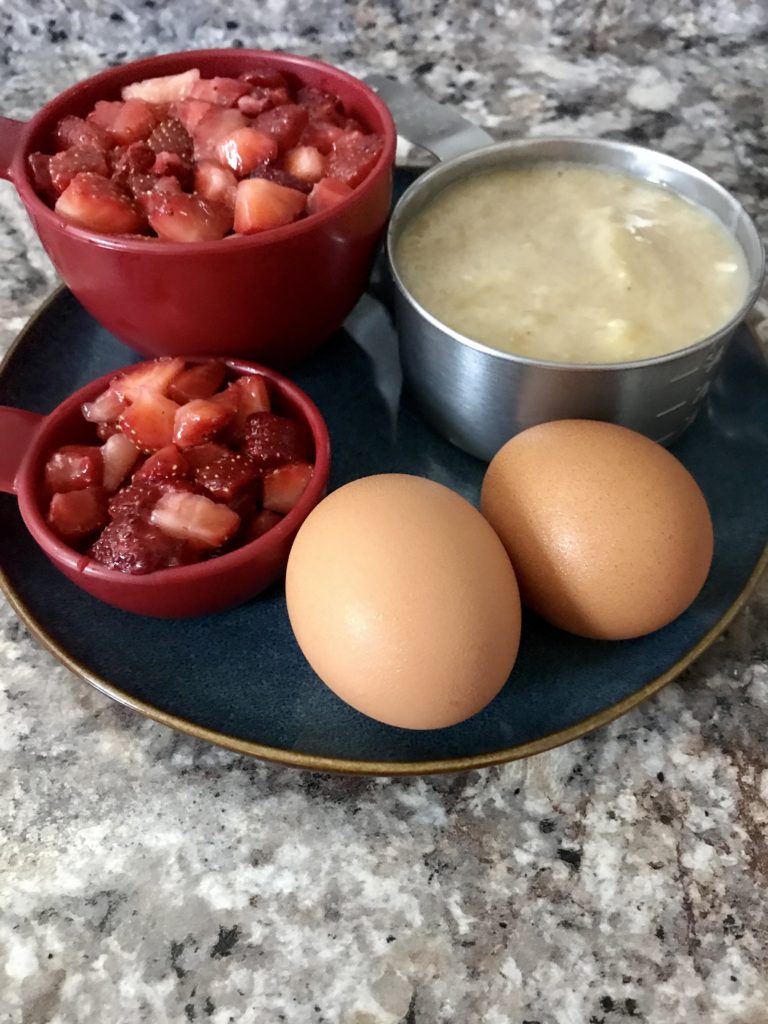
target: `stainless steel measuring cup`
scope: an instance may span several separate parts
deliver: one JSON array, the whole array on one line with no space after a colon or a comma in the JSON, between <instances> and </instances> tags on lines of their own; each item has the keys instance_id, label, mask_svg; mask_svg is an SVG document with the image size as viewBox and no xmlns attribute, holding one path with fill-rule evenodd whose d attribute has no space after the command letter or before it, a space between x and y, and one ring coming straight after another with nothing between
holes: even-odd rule
<instances>
[{"instance_id":1,"label":"stainless steel measuring cup","mask_svg":"<svg viewBox=\"0 0 768 1024\"><path fill-rule=\"evenodd\" d=\"M398 203L391 218L387 240L389 264L395 285L395 312L404 377L427 419L455 445L488 461L511 436L536 423L565 418L589 418L615 422L641 432L666 446L691 424L709 389L730 337L758 297L764 274L764 253L755 225L739 202L719 184L689 164L646 148L617 141L571 138L532 138L496 143L481 128L467 123L458 114L405 86L379 76L368 78L392 111L400 135L434 153L441 161L410 186ZM439 321L415 299L404 283L397 263L398 242L405 225L447 185L479 170L548 161L560 161L614 168L667 187L714 213L744 250L750 281L744 302L733 318L715 333L677 351L647 359L611 364L569 364L537 360L502 352L464 336Z\"/></svg>"}]
</instances>

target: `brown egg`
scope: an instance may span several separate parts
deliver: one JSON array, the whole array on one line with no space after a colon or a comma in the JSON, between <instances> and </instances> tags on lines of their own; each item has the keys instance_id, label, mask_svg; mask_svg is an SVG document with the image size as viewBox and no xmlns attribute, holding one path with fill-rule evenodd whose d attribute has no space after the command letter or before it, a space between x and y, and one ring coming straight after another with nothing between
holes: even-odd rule
<instances>
[{"instance_id":1,"label":"brown egg","mask_svg":"<svg viewBox=\"0 0 768 1024\"><path fill-rule=\"evenodd\" d=\"M657 630L679 616L696 598L708 574L713 554L713 529L706 501L695 480L676 458L658 444L633 431L611 424L585 420L565 420L536 425L513 438L500 450L489 465L482 488L481 510L500 536L515 567L524 603L556 626L581 636L603 639L630 639Z\"/></svg>"},{"instance_id":2,"label":"brown egg","mask_svg":"<svg viewBox=\"0 0 768 1024\"><path fill-rule=\"evenodd\" d=\"M493 699L506 682L517 655L520 630L520 602L514 571L498 537L479 512L459 495L437 483L414 476L392 474L362 478L335 491L314 509L297 534L287 566L286 588L289 617L300 648L317 674L339 697L368 716L391 725L413 729L429 729L453 725L475 714Z\"/></svg>"}]
</instances>

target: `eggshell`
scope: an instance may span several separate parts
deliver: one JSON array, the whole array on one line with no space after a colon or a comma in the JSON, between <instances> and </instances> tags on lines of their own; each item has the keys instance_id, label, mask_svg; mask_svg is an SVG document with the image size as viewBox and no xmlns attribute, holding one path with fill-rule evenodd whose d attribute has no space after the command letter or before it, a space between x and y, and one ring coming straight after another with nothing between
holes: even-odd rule
<instances>
[{"instance_id":1,"label":"eggshell","mask_svg":"<svg viewBox=\"0 0 768 1024\"><path fill-rule=\"evenodd\" d=\"M520 631L520 600L515 575L500 540L479 512L460 496L440 484L414 476L392 474L362 478L335 491L314 509L296 536L287 567L286 589L289 617L300 648L317 674L339 697L368 716L388 724L411 729L430 729L453 725L473 715L493 699L506 682L517 655Z\"/></svg>"},{"instance_id":2,"label":"eggshell","mask_svg":"<svg viewBox=\"0 0 768 1024\"><path fill-rule=\"evenodd\" d=\"M626 639L653 632L678 617L697 597L709 572L713 553L713 528L705 498L692 476L670 452L638 433L616 425L586 420L565 420L536 425L513 438L495 455L484 478L480 509L502 539L515 568L524 602L557 627L582 636L603 639Z\"/></svg>"}]
</instances>

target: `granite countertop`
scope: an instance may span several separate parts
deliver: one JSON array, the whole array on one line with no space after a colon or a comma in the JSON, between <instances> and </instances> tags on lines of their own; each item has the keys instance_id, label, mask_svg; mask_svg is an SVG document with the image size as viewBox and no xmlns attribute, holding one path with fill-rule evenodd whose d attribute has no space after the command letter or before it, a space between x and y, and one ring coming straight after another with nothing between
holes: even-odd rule
<instances>
[{"instance_id":1,"label":"granite countertop","mask_svg":"<svg viewBox=\"0 0 768 1024\"><path fill-rule=\"evenodd\" d=\"M266 766L175 734L112 704L66 671L28 635L5 604L0 609L0 906L0 1023L19 1024L206 1022L213 1024L603 1024L765 1024L768 1020L768 818L768 583L764 583L728 631L680 680L621 720L577 742L525 762L461 776L398 780L329 777ZM768 11L761 0L683 0L671 6L628 0L500 3L334 2L230 0L225 9L181 1L5 0L0 11L2 113L24 117L62 88L108 64L164 50L232 44L277 47L323 57L358 73L373 69L414 81L503 137L523 133L591 133L646 142L693 162L735 191L768 232ZM0 185L0 347L5 348L56 282L10 185Z\"/></svg>"}]
</instances>

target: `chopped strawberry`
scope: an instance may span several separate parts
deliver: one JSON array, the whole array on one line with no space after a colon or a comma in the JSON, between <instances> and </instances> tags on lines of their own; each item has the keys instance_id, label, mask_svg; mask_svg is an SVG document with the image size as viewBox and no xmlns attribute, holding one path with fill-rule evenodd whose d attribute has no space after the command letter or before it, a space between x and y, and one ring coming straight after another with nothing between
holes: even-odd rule
<instances>
[{"instance_id":1,"label":"chopped strawberry","mask_svg":"<svg viewBox=\"0 0 768 1024\"><path fill-rule=\"evenodd\" d=\"M119 433L120 429L117 420L101 422L96 424L96 432L99 439L104 442L117 433Z\"/></svg>"},{"instance_id":2,"label":"chopped strawberry","mask_svg":"<svg viewBox=\"0 0 768 1024\"><path fill-rule=\"evenodd\" d=\"M241 80L222 77L215 77L211 79L201 79L194 84L188 95L192 99L202 100L207 102L225 107L234 107L239 99L250 91L250 84Z\"/></svg>"},{"instance_id":3,"label":"chopped strawberry","mask_svg":"<svg viewBox=\"0 0 768 1024\"><path fill-rule=\"evenodd\" d=\"M220 504L202 495L179 492L167 492L159 500L150 514L150 522L168 535L204 548L218 548L235 534L240 524L240 517L225 505Z\"/></svg>"},{"instance_id":4,"label":"chopped strawberry","mask_svg":"<svg viewBox=\"0 0 768 1024\"><path fill-rule=\"evenodd\" d=\"M203 399L211 397L223 383L226 372L226 367L224 363L218 360L210 360L187 368L175 378L168 392L169 396L180 405L193 399Z\"/></svg>"},{"instance_id":5,"label":"chopped strawberry","mask_svg":"<svg viewBox=\"0 0 768 1024\"><path fill-rule=\"evenodd\" d=\"M309 451L308 440L302 424L290 418L269 412L258 412L249 416L246 422L243 449L261 469L272 468L285 463L306 461Z\"/></svg>"},{"instance_id":6,"label":"chopped strawberry","mask_svg":"<svg viewBox=\"0 0 768 1024\"><path fill-rule=\"evenodd\" d=\"M150 171L155 161L156 155L146 141L140 141L125 147L115 147L111 152L110 157L111 171L113 179L122 185L126 185L131 175L138 173L146 173Z\"/></svg>"},{"instance_id":7,"label":"chopped strawberry","mask_svg":"<svg viewBox=\"0 0 768 1024\"><path fill-rule=\"evenodd\" d=\"M107 439L101 449L103 464L103 478L102 483L105 490L111 493L117 490L137 461L140 455L138 448L122 433L115 433Z\"/></svg>"},{"instance_id":8,"label":"chopped strawberry","mask_svg":"<svg viewBox=\"0 0 768 1024\"><path fill-rule=\"evenodd\" d=\"M89 553L93 559L112 569L135 575L142 575L161 569L182 566L198 559L182 541L172 537L152 524L142 514L126 514L115 519L105 527L99 538L91 546Z\"/></svg>"},{"instance_id":9,"label":"chopped strawberry","mask_svg":"<svg viewBox=\"0 0 768 1024\"><path fill-rule=\"evenodd\" d=\"M279 185L261 178L252 178L240 181L237 191L234 218L235 231L242 234L250 234L291 223L303 213L306 206L306 196L296 190Z\"/></svg>"},{"instance_id":10,"label":"chopped strawberry","mask_svg":"<svg viewBox=\"0 0 768 1024\"><path fill-rule=\"evenodd\" d=\"M359 185L369 173L379 158L383 144L382 139L376 135L359 135L355 133L347 133L334 142L328 163L328 175L344 182L352 187Z\"/></svg>"},{"instance_id":11,"label":"chopped strawberry","mask_svg":"<svg viewBox=\"0 0 768 1024\"><path fill-rule=\"evenodd\" d=\"M284 104L258 115L255 119L254 127L261 131L274 137L277 141L280 153L296 146L308 122L308 113L306 109L295 104Z\"/></svg>"},{"instance_id":12,"label":"chopped strawberry","mask_svg":"<svg viewBox=\"0 0 768 1024\"><path fill-rule=\"evenodd\" d=\"M52 158L49 155L38 152L34 152L28 158L28 164L36 191L46 198L55 202L57 194L51 179L50 164Z\"/></svg>"},{"instance_id":13,"label":"chopped strawberry","mask_svg":"<svg viewBox=\"0 0 768 1024\"><path fill-rule=\"evenodd\" d=\"M237 108L248 117L254 117L266 111L291 102L287 89L282 87L273 88L256 86L252 88L251 92L241 97L237 102Z\"/></svg>"},{"instance_id":14,"label":"chopped strawberry","mask_svg":"<svg viewBox=\"0 0 768 1024\"><path fill-rule=\"evenodd\" d=\"M314 186L308 198L307 205L307 212L311 215L331 208L353 194L353 189L345 183L332 178L324 178Z\"/></svg>"},{"instance_id":15,"label":"chopped strawberry","mask_svg":"<svg viewBox=\"0 0 768 1024\"><path fill-rule=\"evenodd\" d=\"M56 154L50 159L49 171L52 184L56 192L60 194L68 187L74 177L80 173L89 172L106 178L109 174L109 168L103 151L87 145L77 145Z\"/></svg>"},{"instance_id":16,"label":"chopped strawberry","mask_svg":"<svg viewBox=\"0 0 768 1024\"><path fill-rule=\"evenodd\" d=\"M227 503L237 500L245 492L254 488L260 482L260 472L246 455L229 452L226 455L205 466L199 467L195 472L195 481L207 491L214 499Z\"/></svg>"},{"instance_id":17,"label":"chopped strawberry","mask_svg":"<svg viewBox=\"0 0 768 1024\"><path fill-rule=\"evenodd\" d=\"M108 520L105 491L100 486L90 486L85 489L53 494L47 516L48 525L62 539L72 544L82 541L106 524Z\"/></svg>"},{"instance_id":18,"label":"chopped strawberry","mask_svg":"<svg viewBox=\"0 0 768 1024\"><path fill-rule=\"evenodd\" d=\"M151 361L145 362L110 381L110 390L127 402L131 402L147 394L167 395L171 384L186 368L182 357L162 357Z\"/></svg>"},{"instance_id":19,"label":"chopped strawberry","mask_svg":"<svg viewBox=\"0 0 768 1024\"><path fill-rule=\"evenodd\" d=\"M207 199L223 203L233 209L235 203L237 180L234 174L229 168L225 168L213 160L203 160L197 164L194 177L194 190Z\"/></svg>"},{"instance_id":20,"label":"chopped strawberry","mask_svg":"<svg viewBox=\"0 0 768 1024\"><path fill-rule=\"evenodd\" d=\"M226 435L227 441L235 445L239 445L244 437L246 421L253 413L270 411L271 405L269 392L265 379L259 374L249 374L241 377L229 385L227 391L222 393L222 400L227 396L231 396L235 404L236 410L235 416L228 428Z\"/></svg>"},{"instance_id":21,"label":"chopped strawberry","mask_svg":"<svg viewBox=\"0 0 768 1024\"><path fill-rule=\"evenodd\" d=\"M237 130L247 126L248 122L242 113L237 110L217 107L213 107L198 123L193 132L195 161L207 159L215 160L221 162L220 145Z\"/></svg>"},{"instance_id":22,"label":"chopped strawberry","mask_svg":"<svg viewBox=\"0 0 768 1024\"><path fill-rule=\"evenodd\" d=\"M342 106L340 100L331 94L312 86L301 86L296 95L296 102L306 108L311 121L335 122L339 120L343 114Z\"/></svg>"},{"instance_id":23,"label":"chopped strawberry","mask_svg":"<svg viewBox=\"0 0 768 1024\"><path fill-rule=\"evenodd\" d=\"M88 120L104 130L113 144L126 145L146 139L152 131L156 122L156 116L153 106L141 99L129 99L124 102L118 101L114 102L98 101Z\"/></svg>"},{"instance_id":24,"label":"chopped strawberry","mask_svg":"<svg viewBox=\"0 0 768 1024\"><path fill-rule=\"evenodd\" d=\"M291 189L307 194L311 191L312 184L298 178L281 168L277 167L270 163L259 165L252 170L249 176L253 178L260 178Z\"/></svg>"},{"instance_id":25,"label":"chopped strawberry","mask_svg":"<svg viewBox=\"0 0 768 1024\"><path fill-rule=\"evenodd\" d=\"M211 241L222 239L231 229L233 222L233 213L225 204L206 199L201 196L181 193L175 195L163 195L161 200L150 205L148 211L149 222L160 238L176 242Z\"/></svg>"},{"instance_id":26,"label":"chopped strawberry","mask_svg":"<svg viewBox=\"0 0 768 1024\"><path fill-rule=\"evenodd\" d=\"M182 122L176 118L168 118L156 125L149 136L147 142L154 153L174 153L186 159L192 158L193 144L192 137Z\"/></svg>"},{"instance_id":27,"label":"chopped strawberry","mask_svg":"<svg viewBox=\"0 0 768 1024\"><path fill-rule=\"evenodd\" d=\"M173 441L182 448L203 444L212 440L218 432L226 426L234 417L234 410L219 402L215 402L210 399L195 399L178 408L173 428Z\"/></svg>"},{"instance_id":28,"label":"chopped strawberry","mask_svg":"<svg viewBox=\"0 0 768 1024\"><path fill-rule=\"evenodd\" d=\"M313 474L313 466L306 463L292 463L275 469L265 475L263 479L263 505L266 510L283 514L287 514L296 504L304 492Z\"/></svg>"},{"instance_id":29,"label":"chopped strawberry","mask_svg":"<svg viewBox=\"0 0 768 1024\"><path fill-rule=\"evenodd\" d=\"M193 171L193 163L175 153L161 152L156 157L150 172L157 177L174 177L179 181L180 185L185 187L192 183Z\"/></svg>"},{"instance_id":30,"label":"chopped strawberry","mask_svg":"<svg viewBox=\"0 0 768 1024\"><path fill-rule=\"evenodd\" d=\"M161 496L169 491L191 493L200 493L199 488L190 479L177 477L149 480L136 480L136 473L134 479L113 495L109 501L108 512L111 518L116 519L128 516L141 515L147 518Z\"/></svg>"},{"instance_id":31,"label":"chopped strawberry","mask_svg":"<svg viewBox=\"0 0 768 1024\"><path fill-rule=\"evenodd\" d=\"M74 491L102 483L103 467L100 448L96 446L76 445L68 445L59 449L50 456L45 466L44 473L45 484L49 493Z\"/></svg>"},{"instance_id":32,"label":"chopped strawberry","mask_svg":"<svg viewBox=\"0 0 768 1024\"><path fill-rule=\"evenodd\" d=\"M239 177L243 177L260 164L273 160L277 155L278 148L276 140L270 135L264 133L254 128L246 127L237 129L233 132L220 143L219 150L220 157L235 173Z\"/></svg>"},{"instance_id":33,"label":"chopped strawberry","mask_svg":"<svg viewBox=\"0 0 768 1024\"><path fill-rule=\"evenodd\" d=\"M255 540L262 536L274 527L282 520L283 516L276 512L267 509L263 509L253 517L248 525L246 535L248 541Z\"/></svg>"},{"instance_id":34,"label":"chopped strawberry","mask_svg":"<svg viewBox=\"0 0 768 1024\"><path fill-rule=\"evenodd\" d=\"M185 478L190 474L191 468L186 458L175 445L171 444L160 449L146 459L142 466L134 474L132 482L165 480L177 478Z\"/></svg>"},{"instance_id":35,"label":"chopped strawberry","mask_svg":"<svg viewBox=\"0 0 768 1024\"><path fill-rule=\"evenodd\" d=\"M200 77L199 69L193 68L180 74L157 77L124 86L122 90L122 98L126 100L137 98L153 104L164 103L170 103L181 100L187 97Z\"/></svg>"},{"instance_id":36,"label":"chopped strawberry","mask_svg":"<svg viewBox=\"0 0 768 1024\"><path fill-rule=\"evenodd\" d=\"M266 64L254 65L248 70L239 74L239 79L254 86L260 86L276 88L287 88L287 83L280 71Z\"/></svg>"},{"instance_id":37,"label":"chopped strawberry","mask_svg":"<svg viewBox=\"0 0 768 1024\"><path fill-rule=\"evenodd\" d=\"M300 146L312 146L318 149L322 154L326 155L330 153L334 143L345 134L344 129L336 123L317 120L309 122L301 135Z\"/></svg>"},{"instance_id":38,"label":"chopped strawberry","mask_svg":"<svg viewBox=\"0 0 768 1024\"><path fill-rule=\"evenodd\" d=\"M315 147L307 146L298 146L288 151L283 158L283 166L287 172L304 181L315 183L323 178L325 171L326 159Z\"/></svg>"},{"instance_id":39,"label":"chopped strawberry","mask_svg":"<svg viewBox=\"0 0 768 1024\"><path fill-rule=\"evenodd\" d=\"M56 144L59 150L67 149L77 145L86 145L105 151L109 149L111 141L107 132L97 124L72 115L67 115L59 121L56 127L54 136Z\"/></svg>"},{"instance_id":40,"label":"chopped strawberry","mask_svg":"<svg viewBox=\"0 0 768 1024\"><path fill-rule=\"evenodd\" d=\"M93 401L83 403L81 409L83 416L87 421L95 423L103 423L116 420L125 408L127 403L124 397L116 391L113 387L109 387Z\"/></svg>"},{"instance_id":41,"label":"chopped strawberry","mask_svg":"<svg viewBox=\"0 0 768 1024\"><path fill-rule=\"evenodd\" d=\"M230 455L230 450L226 445L215 443L205 443L193 447L187 448L184 453L185 459L193 472L203 467L211 465L220 459Z\"/></svg>"},{"instance_id":42,"label":"chopped strawberry","mask_svg":"<svg viewBox=\"0 0 768 1024\"><path fill-rule=\"evenodd\" d=\"M119 419L120 430L145 452L154 452L170 444L173 440L174 418L180 407L174 402L158 393L146 392L137 396Z\"/></svg>"},{"instance_id":43,"label":"chopped strawberry","mask_svg":"<svg viewBox=\"0 0 768 1024\"><path fill-rule=\"evenodd\" d=\"M172 109L174 114L181 122L189 133L192 134L202 118L213 109L215 105L202 100L192 99L185 99L173 105Z\"/></svg>"},{"instance_id":44,"label":"chopped strawberry","mask_svg":"<svg viewBox=\"0 0 768 1024\"><path fill-rule=\"evenodd\" d=\"M181 194L182 190L180 180L174 176L167 176L157 177L153 174L148 175L133 175L129 184L130 188L138 203L147 215L166 201L168 196Z\"/></svg>"},{"instance_id":45,"label":"chopped strawberry","mask_svg":"<svg viewBox=\"0 0 768 1024\"><path fill-rule=\"evenodd\" d=\"M132 199L112 181L93 173L80 173L75 176L56 202L55 211L66 220L80 227L106 234L134 233L140 231L145 222L141 212Z\"/></svg>"}]
</instances>

